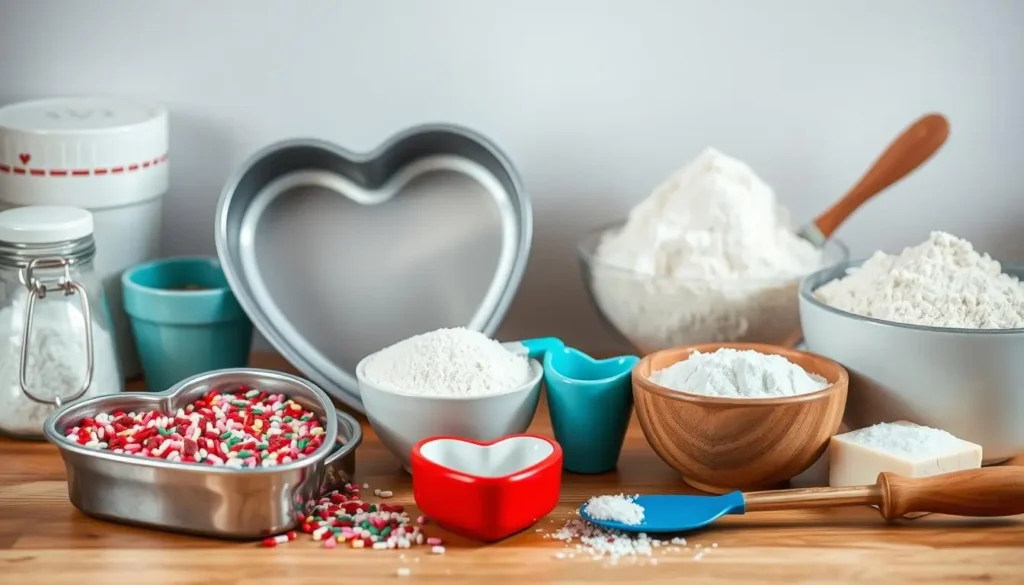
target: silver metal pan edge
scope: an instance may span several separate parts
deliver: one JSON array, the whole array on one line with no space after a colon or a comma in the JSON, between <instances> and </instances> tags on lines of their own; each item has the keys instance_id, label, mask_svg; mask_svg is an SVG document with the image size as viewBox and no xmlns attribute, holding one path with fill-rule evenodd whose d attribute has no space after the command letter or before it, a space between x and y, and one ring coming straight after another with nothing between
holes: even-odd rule
<instances>
[{"instance_id":1,"label":"silver metal pan edge","mask_svg":"<svg viewBox=\"0 0 1024 585\"><path fill-rule=\"evenodd\" d=\"M271 345L306 376L333 397L358 410L363 411L353 371L346 371L315 349L275 306L269 294L251 279L253 238L259 237L252 226L250 207L253 203L252 189L261 189L279 177L263 175L280 171L281 164L291 170L307 165L313 170L326 169L368 190L379 188L392 178L411 168L464 161L467 174L475 173L481 181L495 182L509 199L500 203L506 216L502 256L492 285L471 322L458 324L493 336L503 319L522 280L532 243L532 207L518 174L507 156L489 140L472 130L449 124L429 124L409 129L395 135L368 153L351 152L331 143L315 139L292 139L271 144L252 155L227 182L218 203L215 233L216 247L227 279L241 306Z\"/></svg>"}]
</instances>

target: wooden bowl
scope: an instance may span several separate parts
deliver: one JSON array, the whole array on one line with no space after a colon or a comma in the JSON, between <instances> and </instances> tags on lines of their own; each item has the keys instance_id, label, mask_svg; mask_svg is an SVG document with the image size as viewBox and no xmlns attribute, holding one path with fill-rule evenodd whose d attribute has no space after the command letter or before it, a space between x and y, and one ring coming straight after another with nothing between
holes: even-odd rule
<instances>
[{"instance_id":1,"label":"wooden bowl","mask_svg":"<svg viewBox=\"0 0 1024 585\"><path fill-rule=\"evenodd\" d=\"M849 383L848 372L839 364L823 356L772 345L736 343L717 343L679 347L652 353L639 362L632 372L634 401L642 431L654 451L668 464L680 473L687 484L706 492L723 493L735 490L749 491L779 487L811 466L826 450L830 437L837 432L843 418ZM819 391L790 397L761 399L709 397L672 390L650 381L650 374L686 359L695 351L710 353L720 348L729 348L781 355L809 372L823 376L831 385Z\"/></svg>"}]
</instances>

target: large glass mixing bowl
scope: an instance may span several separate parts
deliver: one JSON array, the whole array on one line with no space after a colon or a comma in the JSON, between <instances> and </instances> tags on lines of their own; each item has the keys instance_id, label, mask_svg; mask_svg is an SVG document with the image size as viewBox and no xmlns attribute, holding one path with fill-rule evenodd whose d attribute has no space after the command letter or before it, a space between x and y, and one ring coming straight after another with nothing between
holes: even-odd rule
<instances>
[{"instance_id":1,"label":"large glass mixing bowl","mask_svg":"<svg viewBox=\"0 0 1024 585\"><path fill-rule=\"evenodd\" d=\"M763 343L776 345L796 343L800 336L800 321L798 303L798 287L803 275L774 279L714 278L673 278L648 275L623 267L602 262L595 254L604 234L622 228L623 222L617 222L589 231L578 245L581 272L588 295L604 321L612 330L636 349L641 355L667 348L698 343L731 342ZM822 268L847 261L849 251L843 243L833 238L826 243Z\"/></svg>"}]
</instances>

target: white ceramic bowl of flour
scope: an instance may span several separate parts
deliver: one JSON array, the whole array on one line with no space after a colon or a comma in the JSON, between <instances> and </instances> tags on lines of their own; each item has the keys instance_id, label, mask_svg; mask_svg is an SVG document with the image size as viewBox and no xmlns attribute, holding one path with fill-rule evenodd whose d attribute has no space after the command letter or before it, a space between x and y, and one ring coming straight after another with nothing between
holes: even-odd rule
<instances>
[{"instance_id":1,"label":"white ceramic bowl of flour","mask_svg":"<svg viewBox=\"0 0 1024 585\"><path fill-rule=\"evenodd\" d=\"M799 296L802 327L808 349L842 363L849 371L851 381L845 420L854 429L882 422L905 420L943 430L982 446L985 465L1005 460L1024 450L1024 327L995 329L927 326L860 315L828 305L814 293L825 284L858 271L864 262L858 260L820 271L803 280ZM1005 322L1005 315L980 313L1021 307L1010 295L1010 301L978 299L979 303L958 302L962 313L952 318L970 324L971 318ZM938 296L944 281L934 266L918 269L904 264L896 275L898 286L903 290L916 271L927 284L930 295ZM875 298L891 298L896 304L889 308L877 305L865 312L892 311L892 318L906 318L908 310L914 312L913 295L897 295L889 286ZM942 318L942 312L954 311L954 307L938 308L930 316L924 311L913 320L929 322ZM972 255L962 250L952 256L950 263L959 266L972 263ZM1024 266L1002 266L1002 271L1018 278L1024 277ZM918 257L930 263L942 253L922 249ZM985 276L974 274L967 290L976 290ZM847 294L869 296L869 290Z\"/></svg>"},{"instance_id":2,"label":"white ceramic bowl of flour","mask_svg":"<svg viewBox=\"0 0 1024 585\"><path fill-rule=\"evenodd\" d=\"M395 455L410 474L410 456L413 445L427 437L450 436L490 442L506 435L524 433L532 422L538 405L543 369L537 360L516 356L522 363L505 359L496 341L483 355L470 353L466 343L440 348L435 357L392 355L387 368L376 367L378 371L368 374L371 364L384 350L366 357L357 364L356 373L363 405L369 422L385 447ZM512 374L520 381L510 388L507 383ZM463 338L471 335L462 330ZM412 371L405 371L406 366L412 366ZM385 383L385 378L398 383Z\"/></svg>"}]
</instances>

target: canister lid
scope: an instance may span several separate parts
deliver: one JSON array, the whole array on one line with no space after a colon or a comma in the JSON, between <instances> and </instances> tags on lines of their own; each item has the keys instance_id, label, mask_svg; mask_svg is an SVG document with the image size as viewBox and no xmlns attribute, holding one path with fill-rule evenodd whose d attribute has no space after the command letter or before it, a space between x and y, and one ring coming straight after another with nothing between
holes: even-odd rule
<instances>
[{"instance_id":1,"label":"canister lid","mask_svg":"<svg viewBox=\"0 0 1024 585\"><path fill-rule=\"evenodd\" d=\"M93 216L89 211L79 208L67 206L26 206L7 210L0 212L0 241L18 244L41 244L75 240L91 235L93 231Z\"/></svg>"},{"instance_id":2,"label":"canister lid","mask_svg":"<svg viewBox=\"0 0 1024 585\"><path fill-rule=\"evenodd\" d=\"M70 205L90 209L118 206L148 200L163 194L167 189L168 116L166 109L159 105L114 98L94 97L48 99L16 103L0 108L0 200L16 205Z\"/></svg>"}]
</instances>

